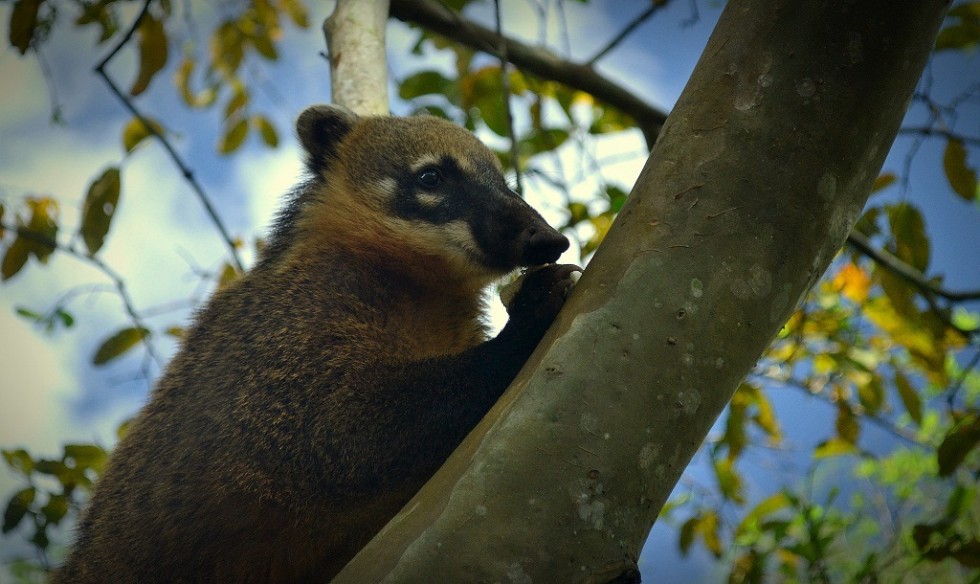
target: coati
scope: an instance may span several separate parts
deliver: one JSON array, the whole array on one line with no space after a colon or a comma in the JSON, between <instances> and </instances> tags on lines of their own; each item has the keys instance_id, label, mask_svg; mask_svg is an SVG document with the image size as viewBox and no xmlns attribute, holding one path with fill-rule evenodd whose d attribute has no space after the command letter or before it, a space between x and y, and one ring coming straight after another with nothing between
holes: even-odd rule
<instances>
[{"instance_id":1,"label":"coati","mask_svg":"<svg viewBox=\"0 0 980 584\"><path fill-rule=\"evenodd\" d=\"M218 291L200 313L146 405L116 449L80 523L75 544L53 582L63 583L328 582L429 478L493 404L519 371L564 302L577 266L553 265L569 242L506 185L497 158L469 132L437 117L362 117L337 107L311 106L296 123L309 175L280 213L257 265L234 283ZM508 307L509 322L489 341L483 318L482 290L492 281L519 267L532 267Z\"/></svg>"}]
</instances>

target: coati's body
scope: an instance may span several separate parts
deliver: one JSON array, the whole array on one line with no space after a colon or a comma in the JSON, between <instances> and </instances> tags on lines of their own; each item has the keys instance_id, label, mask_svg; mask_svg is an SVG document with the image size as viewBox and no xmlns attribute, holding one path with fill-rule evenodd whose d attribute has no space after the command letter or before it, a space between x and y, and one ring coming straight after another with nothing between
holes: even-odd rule
<instances>
[{"instance_id":1,"label":"coati's body","mask_svg":"<svg viewBox=\"0 0 980 584\"><path fill-rule=\"evenodd\" d=\"M80 525L75 546L55 583L328 582L420 487L483 416L520 369L564 301L572 268L550 265L529 274L509 307L510 321L495 339L487 341L482 316L481 292L489 282L514 268L554 262L568 243L506 186L494 156L468 132L436 118L360 118L340 109L315 106L303 113L297 125L312 176L281 214L262 258L246 276L217 293L201 313L143 411L114 453Z\"/></svg>"}]
</instances>

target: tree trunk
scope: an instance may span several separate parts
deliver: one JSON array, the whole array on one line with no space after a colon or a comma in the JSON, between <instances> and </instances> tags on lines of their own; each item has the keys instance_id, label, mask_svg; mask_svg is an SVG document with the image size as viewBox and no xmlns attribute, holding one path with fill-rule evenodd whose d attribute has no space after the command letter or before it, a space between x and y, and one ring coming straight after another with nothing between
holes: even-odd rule
<instances>
[{"instance_id":1,"label":"tree trunk","mask_svg":"<svg viewBox=\"0 0 980 584\"><path fill-rule=\"evenodd\" d=\"M440 471L336 579L339 583L472 581L477 582L583 582L636 581L635 561L659 510L725 404L806 291L824 271L858 217L874 179L895 136L946 9L946 2L742 0L728 3L696 69L668 121L628 201L559 318L507 394Z\"/></svg>"}]
</instances>

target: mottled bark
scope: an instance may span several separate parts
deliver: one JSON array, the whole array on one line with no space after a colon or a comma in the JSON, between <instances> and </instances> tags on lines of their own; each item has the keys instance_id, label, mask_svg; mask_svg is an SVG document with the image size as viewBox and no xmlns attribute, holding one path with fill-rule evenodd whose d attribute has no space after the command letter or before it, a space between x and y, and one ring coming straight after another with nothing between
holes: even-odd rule
<instances>
[{"instance_id":1,"label":"mottled bark","mask_svg":"<svg viewBox=\"0 0 980 584\"><path fill-rule=\"evenodd\" d=\"M635 578L635 559L663 503L725 404L806 291L823 272L855 222L898 128L946 7L946 2L741 0L729 2L688 85L667 122L629 200L554 326L507 394L437 475L340 575L335 582L605 582Z\"/></svg>"}]
</instances>

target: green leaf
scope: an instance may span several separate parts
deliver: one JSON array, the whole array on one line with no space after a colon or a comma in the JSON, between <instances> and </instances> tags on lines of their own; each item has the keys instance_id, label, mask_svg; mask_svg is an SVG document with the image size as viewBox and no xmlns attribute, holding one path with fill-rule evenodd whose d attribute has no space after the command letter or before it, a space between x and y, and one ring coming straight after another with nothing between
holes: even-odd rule
<instances>
[{"instance_id":1,"label":"green leaf","mask_svg":"<svg viewBox=\"0 0 980 584\"><path fill-rule=\"evenodd\" d=\"M240 148L248 134L249 126L245 118L239 118L236 122L232 124L221 138L219 142L218 149L221 154L229 154Z\"/></svg>"},{"instance_id":2,"label":"green leaf","mask_svg":"<svg viewBox=\"0 0 980 584\"><path fill-rule=\"evenodd\" d=\"M17 0L14 4L10 17L9 26L9 43L23 55L27 52L33 38L37 23L38 10L43 0Z\"/></svg>"},{"instance_id":3,"label":"green leaf","mask_svg":"<svg viewBox=\"0 0 980 584\"><path fill-rule=\"evenodd\" d=\"M278 146L279 140L277 132L269 119L261 115L255 115L250 118L251 122L259 131L263 141L269 147L274 148Z\"/></svg>"},{"instance_id":4,"label":"green leaf","mask_svg":"<svg viewBox=\"0 0 980 584\"><path fill-rule=\"evenodd\" d=\"M453 95L456 90L456 84L437 71L431 70L426 70L414 74L405 79L399 86L399 95L402 99L409 100L423 95L438 94L449 96Z\"/></svg>"},{"instance_id":5,"label":"green leaf","mask_svg":"<svg viewBox=\"0 0 980 584\"><path fill-rule=\"evenodd\" d=\"M90 186L82 208L82 223L80 227L80 233L88 251L89 255L95 255L102 247L119 200L121 188L120 173L118 167L110 167L97 179Z\"/></svg>"},{"instance_id":6,"label":"green leaf","mask_svg":"<svg viewBox=\"0 0 980 584\"><path fill-rule=\"evenodd\" d=\"M965 22L961 22L948 26L941 30L937 38L935 48L936 52L944 50L953 49L968 51L966 50L973 50L980 42L980 27L973 23Z\"/></svg>"},{"instance_id":7,"label":"green leaf","mask_svg":"<svg viewBox=\"0 0 980 584\"><path fill-rule=\"evenodd\" d=\"M741 477L734 467L732 460L728 458L722 458L714 462L714 467L721 493L726 498L740 504L745 504L744 485Z\"/></svg>"},{"instance_id":8,"label":"green leaf","mask_svg":"<svg viewBox=\"0 0 980 584\"><path fill-rule=\"evenodd\" d=\"M99 347L93 357L93 365L102 365L120 356L132 348L145 338L150 334L149 330L141 327L129 327L121 330L103 342Z\"/></svg>"},{"instance_id":9,"label":"green leaf","mask_svg":"<svg viewBox=\"0 0 980 584\"><path fill-rule=\"evenodd\" d=\"M759 522L763 518L790 505L790 501L784 492L778 492L759 502L743 519L736 530L736 534L740 534L745 532L749 526Z\"/></svg>"},{"instance_id":10,"label":"green leaf","mask_svg":"<svg viewBox=\"0 0 980 584\"><path fill-rule=\"evenodd\" d=\"M10 245L7 249L0 267L0 279L5 281L17 274L26 264L30 254L30 246L28 242L25 238L18 236Z\"/></svg>"},{"instance_id":11,"label":"green leaf","mask_svg":"<svg viewBox=\"0 0 980 584\"><path fill-rule=\"evenodd\" d=\"M922 425L922 405L920 397L913 387L908 379L900 370L896 370L894 378L895 387L906 410L917 425Z\"/></svg>"},{"instance_id":12,"label":"green leaf","mask_svg":"<svg viewBox=\"0 0 980 584\"><path fill-rule=\"evenodd\" d=\"M124 148L127 153L132 152L141 142L155 133L162 136L164 132L162 125L153 119L145 118L150 127L148 127L141 119L133 117L126 125L123 130L122 139Z\"/></svg>"},{"instance_id":13,"label":"green leaf","mask_svg":"<svg viewBox=\"0 0 980 584\"><path fill-rule=\"evenodd\" d=\"M232 95L226 104L224 111L224 117L226 120L243 109L247 104L249 100L249 96L243 84L239 82L237 82L232 85L234 86Z\"/></svg>"},{"instance_id":14,"label":"green leaf","mask_svg":"<svg viewBox=\"0 0 980 584\"><path fill-rule=\"evenodd\" d=\"M32 322L36 323L40 322L44 320L44 316L41 314L24 307L16 307L15 310L16 314Z\"/></svg>"},{"instance_id":15,"label":"green leaf","mask_svg":"<svg viewBox=\"0 0 980 584\"><path fill-rule=\"evenodd\" d=\"M977 176L976 171L967 165L966 149L960 140L948 140L945 150L943 161L944 170L951 187L962 198L967 201L973 201L977 196Z\"/></svg>"},{"instance_id":16,"label":"green leaf","mask_svg":"<svg viewBox=\"0 0 980 584\"><path fill-rule=\"evenodd\" d=\"M55 311L53 316L61 321L62 325L66 328L72 327L75 321L74 317L69 313L62 308L58 307Z\"/></svg>"},{"instance_id":17,"label":"green leaf","mask_svg":"<svg viewBox=\"0 0 980 584\"><path fill-rule=\"evenodd\" d=\"M147 89L154 76L165 67L168 59L168 41L162 21L158 20L148 12L146 12L138 27L140 61L138 77L129 91L132 96L140 95Z\"/></svg>"},{"instance_id":18,"label":"green leaf","mask_svg":"<svg viewBox=\"0 0 980 584\"><path fill-rule=\"evenodd\" d=\"M33 472L34 466L34 461L26 450L22 449L12 450L3 449L1 452L8 466L23 475L28 476Z\"/></svg>"},{"instance_id":19,"label":"green leaf","mask_svg":"<svg viewBox=\"0 0 980 584\"><path fill-rule=\"evenodd\" d=\"M213 65L228 77L232 77L239 67L244 57L244 47L245 37L235 22L227 21L215 29L211 39L211 57Z\"/></svg>"},{"instance_id":20,"label":"green leaf","mask_svg":"<svg viewBox=\"0 0 980 584\"><path fill-rule=\"evenodd\" d=\"M857 443L858 438L860 431L860 426L855 415L847 403L842 400L837 402L838 410L838 414L835 423L835 428L838 436L844 441L853 445Z\"/></svg>"},{"instance_id":21,"label":"green leaf","mask_svg":"<svg viewBox=\"0 0 980 584\"><path fill-rule=\"evenodd\" d=\"M107 455L105 449L93 444L66 444L64 447L64 457L73 461L75 468L92 468L96 470L100 470L106 459Z\"/></svg>"},{"instance_id":22,"label":"green leaf","mask_svg":"<svg viewBox=\"0 0 980 584\"><path fill-rule=\"evenodd\" d=\"M8 533L15 529L23 518L29 512L29 506L34 502L36 495L36 491L34 487L28 487L14 494L9 500L3 516L2 533Z\"/></svg>"},{"instance_id":23,"label":"green leaf","mask_svg":"<svg viewBox=\"0 0 980 584\"><path fill-rule=\"evenodd\" d=\"M949 476L962 464L966 457L980 442L980 416L972 415L963 420L947 434L937 451L940 476Z\"/></svg>"},{"instance_id":24,"label":"green leaf","mask_svg":"<svg viewBox=\"0 0 980 584\"><path fill-rule=\"evenodd\" d=\"M41 508L41 513L45 516L47 523L55 525L59 523L62 518L67 514L69 508L67 496L60 494L52 494L49 498L48 502Z\"/></svg>"},{"instance_id":25,"label":"green leaf","mask_svg":"<svg viewBox=\"0 0 980 584\"><path fill-rule=\"evenodd\" d=\"M923 216L917 208L907 203L901 203L887 207L891 231L895 246L895 255L900 259L917 270L924 273L929 264L930 250L930 241L926 233Z\"/></svg>"}]
</instances>

